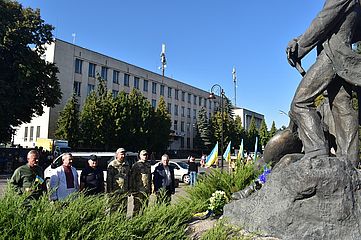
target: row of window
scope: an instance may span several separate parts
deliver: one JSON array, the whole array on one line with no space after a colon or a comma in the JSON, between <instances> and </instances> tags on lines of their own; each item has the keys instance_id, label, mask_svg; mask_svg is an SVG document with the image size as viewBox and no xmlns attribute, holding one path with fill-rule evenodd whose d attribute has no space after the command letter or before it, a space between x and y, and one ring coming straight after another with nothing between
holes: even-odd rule
<instances>
[{"instance_id":1,"label":"row of window","mask_svg":"<svg viewBox=\"0 0 361 240\"><path fill-rule=\"evenodd\" d=\"M202 106L202 100L203 102L203 106L207 108L207 99L199 96L193 95L193 104L196 105ZM76 57L75 62L75 73L82 74L82 70L83 60L77 59ZM88 76L91 77L95 77L95 72L96 64L89 63ZM101 68L101 78L107 81L108 79L108 68L103 66ZM130 75L124 72L123 85L130 87ZM120 72L116 70L113 70L113 83L119 84L119 78ZM139 81L140 81L139 77L134 76L134 82L133 86L135 89L139 89ZM157 94L157 87L158 83L152 82L151 90L153 94ZM160 87L159 91L161 96L165 96L165 85L161 84L160 83ZM74 89L77 96L80 96L80 87L75 85L76 84L80 85L80 83L74 83ZM149 81L144 79L143 91L148 92L148 87ZM172 98L173 89L169 86L167 94L168 98ZM179 100L179 90L174 88L174 96L176 100ZM181 91L181 101L186 101L186 92ZM187 102L191 104L192 95L191 93L187 93ZM209 109L211 109L212 105L209 101ZM78 91L75 91L75 87L77 87Z\"/></svg>"},{"instance_id":2,"label":"row of window","mask_svg":"<svg viewBox=\"0 0 361 240\"><path fill-rule=\"evenodd\" d=\"M28 140L28 136L29 138L29 142L35 141L34 140L34 126L30 126L30 130L29 127L25 127L24 134L24 141L27 142ZM37 126L36 131L35 139L39 138L40 136L40 126Z\"/></svg>"}]
</instances>

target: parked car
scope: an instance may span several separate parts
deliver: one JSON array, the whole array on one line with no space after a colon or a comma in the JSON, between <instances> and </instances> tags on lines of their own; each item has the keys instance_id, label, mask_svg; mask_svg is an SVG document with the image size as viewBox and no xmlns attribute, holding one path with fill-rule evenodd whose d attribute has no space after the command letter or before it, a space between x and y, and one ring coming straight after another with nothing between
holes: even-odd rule
<instances>
[{"instance_id":1,"label":"parked car","mask_svg":"<svg viewBox=\"0 0 361 240\"><path fill-rule=\"evenodd\" d=\"M71 152L73 157L73 161L72 166L76 168L80 178L81 171L88 165L88 161L91 155L96 155L98 159L98 166L103 170L104 176L104 181L106 181L108 163L113 160L115 156L115 152ZM44 177L47 182L49 181L51 176L55 173L56 168L62 165L62 156L65 154L62 154L53 161L51 165L46 168L44 172ZM126 152L125 160L132 166L137 160L137 153L130 152Z\"/></svg>"},{"instance_id":2,"label":"parked car","mask_svg":"<svg viewBox=\"0 0 361 240\"><path fill-rule=\"evenodd\" d=\"M188 172L188 164L183 162L177 162L169 161L169 165L175 168L174 169L175 180L189 184L190 182L190 178ZM156 161L156 163L151 166L151 172L153 173L157 165L162 163L159 162L161 161Z\"/></svg>"}]
</instances>

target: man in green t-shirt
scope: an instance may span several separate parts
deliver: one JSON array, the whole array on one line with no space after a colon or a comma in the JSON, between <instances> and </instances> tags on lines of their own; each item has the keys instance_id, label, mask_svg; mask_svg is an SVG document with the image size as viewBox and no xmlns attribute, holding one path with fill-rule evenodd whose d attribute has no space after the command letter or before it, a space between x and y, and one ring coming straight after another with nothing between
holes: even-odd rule
<instances>
[{"instance_id":1,"label":"man in green t-shirt","mask_svg":"<svg viewBox=\"0 0 361 240\"><path fill-rule=\"evenodd\" d=\"M24 165L17 168L13 174L10 180L10 184L15 190L18 194L29 193L31 198L36 199L40 197L43 192L46 192L46 186L44 180L43 172L42 168L38 165L39 153L35 150L30 150L27 155L27 164Z\"/></svg>"}]
</instances>

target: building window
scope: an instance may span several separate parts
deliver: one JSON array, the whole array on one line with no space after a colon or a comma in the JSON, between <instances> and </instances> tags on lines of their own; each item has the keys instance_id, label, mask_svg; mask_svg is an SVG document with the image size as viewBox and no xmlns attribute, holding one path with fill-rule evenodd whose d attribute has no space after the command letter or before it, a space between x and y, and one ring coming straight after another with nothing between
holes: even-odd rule
<instances>
[{"instance_id":1,"label":"building window","mask_svg":"<svg viewBox=\"0 0 361 240\"><path fill-rule=\"evenodd\" d=\"M160 95L163 96L164 96L164 87L165 89L164 85L160 85Z\"/></svg>"},{"instance_id":2,"label":"building window","mask_svg":"<svg viewBox=\"0 0 361 240\"><path fill-rule=\"evenodd\" d=\"M155 94L156 94L157 84L158 83L152 82L152 93Z\"/></svg>"},{"instance_id":3,"label":"building window","mask_svg":"<svg viewBox=\"0 0 361 240\"><path fill-rule=\"evenodd\" d=\"M197 97L198 96L194 95L194 99L193 104L196 105L197 103Z\"/></svg>"},{"instance_id":4,"label":"building window","mask_svg":"<svg viewBox=\"0 0 361 240\"><path fill-rule=\"evenodd\" d=\"M74 81L74 83L73 87L74 93L76 96L80 96L80 94L81 82Z\"/></svg>"},{"instance_id":5,"label":"building window","mask_svg":"<svg viewBox=\"0 0 361 240\"><path fill-rule=\"evenodd\" d=\"M188 93L188 100L187 98L189 104L190 102L191 104L191 95L192 94Z\"/></svg>"},{"instance_id":6,"label":"building window","mask_svg":"<svg viewBox=\"0 0 361 240\"><path fill-rule=\"evenodd\" d=\"M178 116L178 105L175 104L174 107L174 115L177 116Z\"/></svg>"},{"instance_id":7,"label":"building window","mask_svg":"<svg viewBox=\"0 0 361 240\"><path fill-rule=\"evenodd\" d=\"M193 109L193 119L196 119L197 114L197 110L195 109Z\"/></svg>"},{"instance_id":8,"label":"building window","mask_svg":"<svg viewBox=\"0 0 361 240\"><path fill-rule=\"evenodd\" d=\"M191 116L191 108L187 108L187 117L190 118Z\"/></svg>"},{"instance_id":9,"label":"building window","mask_svg":"<svg viewBox=\"0 0 361 240\"><path fill-rule=\"evenodd\" d=\"M95 90L95 85L91 84L88 84L87 91L87 95L89 96L91 92Z\"/></svg>"},{"instance_id":10,"label":"building window","mask_svg":"<svg viewBox=\"0 0 361 240\"><path fill-rule=\"evenodd\" d=\"M28 139L28 127L25 127L24 136L24 141L26 142Z\"/></svg>"},{"instance_id":11,"label":"building window","mask_svg":"<svg viewBox=\"0 0 361 240\"><path fill-rule=\"evenodd\" d=\"M29 141L32 142L33 140L34 127L32 125L30 128L30 134Z\"/></svg>"},{"instance_id":12,"label":"building window","mask_svg":"<svg viewBox=\"0 0 361 240\"><path fill-rule=\"evenodd\" d=\"M211 111L212 107L212 103L213 102L209 101L209 108Z\"/></svg>"},{"instance_id":13,"label":"building window","mask_svg":"<svg viewBox=\"0 0 361 240\"><path fill-rule=\"evenodd\" d=\"M171 115L171 103L168 103L167 106L167 110Z\"/></svg>"},{"instance_id":14,"label":"building window","mask_svg":"<svg viewBox=\"0 0 361 240\"><path fill-rule=\"evenodd\" d=\"M188 134L189 132L190 134L190 123L187 123L186 129Z\"/></svg>"},{"instance_id":15,"label":"building window","mask_svg":"<svg viewBox=\"0 0 361 240\"><path fill-rule=\"evenodd\" d=\"M36 133L36 138L39 138L40 136L40 126L37 126Z\"/></svg>"},{"instance_id":16,"label":"building window","mask_svg":"<svg viewBox=\"0 0 361 240\"><path fill-rule=\"evenodd\" d=\"M170 87L168 87L168 98L171 98L172 96L172 88Z\"/></svg>"},{"instance_id":17,"label":"building window","mask_svg":"<svg viewBox=\"0 0 361 240\"><path fill-rule=\"evenodd\" d=\"M184 123L185 122L181 121L181 132L184 132Z\"/></svg>"},{"instance_id":18,"label":"building window","mask_svg":"<svg viewBox=\"0 0 361 240\"><path fill-rule=\"evenodd\" d=\"M124 74L124 86L128 86L129 88L129 81L130 75L128 74Z\"/></svg>"},{"instance_id":19,"label":"building window","mask_svg":"<svg viewBox=\"0 0 361 240\"><path fill-rule=\"evenodd\" d=\"M101 78L106 81L107 81L108 69L107 67L102 66L101 69Z\"/></svg>"},{"instance_id":20,"label":"building window","mask_svg":"<svg viewBox=\"0 0 361 240\"><path fill-rule=\"evenodd\" d=\"M156 108L156 99L152 99L152 107L155 108Z\"/></svg>"},{"instance_id":21,"label":"building window","mask_svg":"<svg viewBox=\"0 0 361 240\"><path fill-rule=\"evenodd\" d=\"M202 102L202 98L200 96L199 98L199 106L201 106Z\"/></svg>"},{"instance_id":22,"label":"building window","mask_svg":"<svg viewBox=\"0 0 361 240\"><path fill-rule=\"evenodd\" d=\"M185 99L185 92L182 91L181 101L182 100L184 103Z\"/></svg>"},{"instance_id":23,"label":"building window","mask_svg":"<svg viewBox=\"0 0 361 240\"><path fill-rule=\"evenodd\" d=\"M114 98L116 98L118 96L119 92L120 91L114 90L112 90L113 99Z\"/></svg>"},{"instance_id":24,"label":"building window","mask_svg":"<svg viewBox=\"0 0 361 240\"><path fill-rule=\"evenodd\" d=\"M139 89L139 77L134 77L134 87L135 89Z\"/></svg>"},{"instance_id":25,"label":"building window","mask_svg":"<svg viewBox=\"0 0 361 240\"><path fill-rule=\"evenodd\" d=\"M75 73L82 74L82 65L83 61L79 59L76 58L75 61Z\"/></svg>"},{"instance_id":26,"label":"building window","mask_svg":"<svg viewBox=\"0 0 361 240\"><path fill-rule=\"evenodd\" d=\"M144 80L143 91L148 92L148 80Z\"/></svg>"},{"instance_id":27,"label":"building window","mask_svg":"<svg viewBox=\"0 0 361 240\"><path fill-rule=\"evenodd\" d=\"M181 108L181 116L184 117L185 115L185 108L183 105Z\"/></svg>"},{"instance_id":28,"label":"building window","mask_svg":"<svg viewBox=\"0 0 361 240\"><path fill-rule=\"evenodd\" d=\"M113 83L119 84L119 76L120 72L115 70L113 70Z\"/></svg>"},{"instance_id":29,"label":"building window","mask_svg":"<svg viewBox=\"0 0 361 240\"><path fill-rule=\"evenodd\" d=\"M190 138L188 136L187 141L187 147L189 150L190 146Z\"/></svg>"},{"instance_id":30,"label":"building window","mask_svg":"<svg viewBox=\"0 0 361 240\"><path fill-rule=\"evenodd\" d=\"M179 90L177 89L175 89L175 99L178 100L179 98Z\"/></svg>"},{"instance_id":31,"label":"building window","mask_svg":"<svg viewBox=\"0 0 361 240\"><path fill-rule=\"evenodd\" d=\"M181 148L184 148L184 138L183 137L179 138L181 139Z\"/></svg>"},{"instance_id":32,"label":"building window","mask_svg":"<svg viewBox=\"0 0 361 240\"><path fill-rule=\"evenodd\" d=\"M88 76L91 77L95 78L95 74L96 64L90 63L89 62Z\"/></svg>"},{"instance_id":33,"label":"building window","mask_svg":"<svg viewBox=\"0 0 361 240\"><path fill-rule=\"evenodd\" d=\"M178 122L179 121L175 120L174 121L173 129L176 131L178 131Z\"/></svg>"}]
</instances>

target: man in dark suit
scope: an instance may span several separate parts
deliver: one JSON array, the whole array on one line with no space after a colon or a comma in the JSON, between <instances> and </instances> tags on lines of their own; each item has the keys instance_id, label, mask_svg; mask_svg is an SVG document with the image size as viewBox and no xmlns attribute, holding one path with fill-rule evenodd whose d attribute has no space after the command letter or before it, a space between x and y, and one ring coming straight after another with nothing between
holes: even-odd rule
<instances>
[{"instance_id":1,"label":"man in dark suit","mask_svg":"<svg viewBox=\"0 0 361 240\"><path fill-rule=\"evenodd\" d=\"M174 168L171 166L169 166L169 156L166 154L164 154L161 159L161 163L155 168L154 173L154 191L156 192L157 198L157 203L165 202L165 203L169 204L171 200L171 195L175 193L175 187Z\"/></svg>"},{"instance_id":2,"label":"man in dark suit","mask_svg":"<svg viewBox=\"0 0 361 240\"><path fill-rule=\"evenodd\" d=\"M315 99L321 94L327 91L333 119L336 127L335 135L337 143L337 156L346 156L355 167L358 162L358 123L357 114L352 105L352 86L361 85L361 55L356 53L352 49L352 44L360 40L361 30L360 26L361 18L361 9L359 0L326 0L323 8L318 14L304 34L297 38L290 41L286 50L288 60L291 66L300 69L300 63L302 58L310 52L313 48L317 47L318 53L317 59L304 76L296 91L294 98L291 105L290 116L297 126L299 130L299 136L303 144L306 157L315 157L329 154L329 148L327 140L325 138L320 118L317 113L314 103Z\"/></svg>"}]
</instances>

